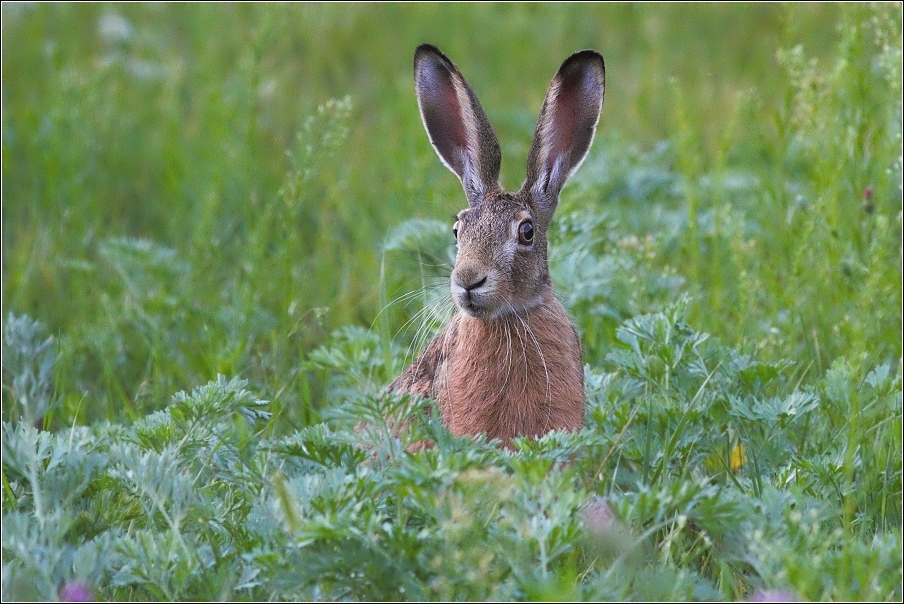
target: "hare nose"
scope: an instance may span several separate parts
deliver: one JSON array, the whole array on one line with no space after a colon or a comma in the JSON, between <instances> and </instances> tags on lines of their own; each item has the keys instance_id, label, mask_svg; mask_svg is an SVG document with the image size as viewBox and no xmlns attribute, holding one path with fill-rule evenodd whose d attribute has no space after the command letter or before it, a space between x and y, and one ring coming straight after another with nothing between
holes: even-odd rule
<instances>
[{"instance_id":1,"label":"hare nose","mask_svg":"<svg viewBox=\"0 0 904 604\"><path fill-rule=\"evenodd\" d=\"M465 285L461 286L469 293L474 290L479 288L486 284L487 280L486 275L482 279L469 285Z\"/></svg>"},{"instance_id":2,"label":"hare nose","mask_svg":"<svg viewBox=\"0 0 904 604\"><path fill-rule=\"evenodd\" d=\"M486 284L488 275L484 272L472 266L463 266L453 271L452 276L453 285L468 294L472 293Z\"/></svg>"}]
</instances>

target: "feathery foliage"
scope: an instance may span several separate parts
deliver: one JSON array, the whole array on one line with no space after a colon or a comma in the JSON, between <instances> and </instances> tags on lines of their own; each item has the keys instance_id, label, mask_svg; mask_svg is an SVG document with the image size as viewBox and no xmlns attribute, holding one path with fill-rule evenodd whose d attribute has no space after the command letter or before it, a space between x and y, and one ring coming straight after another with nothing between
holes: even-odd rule
<instances>
[{"instance_id":1,"label":"feathery foliage","mask_svg":"<svg viewBox=\"0 0 904 604\"><path fill-rule=\"evenodd\" d=\"M900 6L470 6L3 5L3 250L2 595L4 600L106 599L117 600L736 600L773 594L810 600L894 600L902 599L902 143ZM507 158L502 180L517 180L546 81L571 49L594 46L607 57L608 96L594 149L564 194L549 236L553 280L583 339L588 408L583 430L518 440L512 453L480 438L455 438L439 423L433 402L382 390L447 319L452 215L463 203L458 184L435 159L417 118L407 52L429 39L454 57L487 107ZM407 447L426 438L436 446L414 454Z\"/></svg>"}]
</instances>

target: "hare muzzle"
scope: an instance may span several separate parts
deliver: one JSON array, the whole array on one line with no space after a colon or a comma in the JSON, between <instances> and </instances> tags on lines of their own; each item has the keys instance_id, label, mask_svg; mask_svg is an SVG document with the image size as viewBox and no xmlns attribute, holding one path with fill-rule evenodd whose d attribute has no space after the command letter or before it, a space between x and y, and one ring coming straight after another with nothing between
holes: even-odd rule
<instances>
[{"instance_id":1,"label":"hare muzzle","mask_svg":"<svg viewBox=\"0 0 904 604\"><path fill-rule=\"evenodd\" d=\"M451 277L451 293L456 306L468 315L478 318L483 317L488 311L492 311L492 297L495 279L491 281L489 272L472 265L465 265L454 270Z\"/></svg>"}]
</instances>

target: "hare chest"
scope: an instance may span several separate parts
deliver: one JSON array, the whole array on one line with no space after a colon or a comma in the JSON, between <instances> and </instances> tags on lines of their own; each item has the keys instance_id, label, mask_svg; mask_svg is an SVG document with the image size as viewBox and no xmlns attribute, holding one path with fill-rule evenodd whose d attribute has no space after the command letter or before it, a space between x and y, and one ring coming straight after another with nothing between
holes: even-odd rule
<instances>
[{"instance_id":1,"label":"hare chest","mask_svg":"<svg viewBox=\"0 0 904 604\"><path fill-rule=\"evenodd\" d=\"M460 313L437 339L443 338L444 357L437 367L431 393L439 403L444 423L456 436L486 434L488 438L498 438L508 447L513 438L520 436L536 437L556 429L577 430L582 426L584 410L583 373L579 337L559 304L557 308L549 309L545 305L517 316L510 316L493 321L483 321Z\"/></svg>"}]
</instances>

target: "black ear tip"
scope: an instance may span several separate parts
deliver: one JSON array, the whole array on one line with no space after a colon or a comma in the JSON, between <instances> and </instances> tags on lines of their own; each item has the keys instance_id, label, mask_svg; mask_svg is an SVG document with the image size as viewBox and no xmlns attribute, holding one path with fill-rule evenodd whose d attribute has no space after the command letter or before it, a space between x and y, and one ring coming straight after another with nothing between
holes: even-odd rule
<instances>
[{"instance_id":1,"label":"black ear tip","mask_svg":"<svg viewBox=\"0 0 904 604\"><path fill-rule=\"evenodd\" d=\"M582 67L594 67L599 70L603 78L605 78L605 64L603 56L595 50L586 49L574 53L564 61L560 69L560 73L576 68Z\"/></svg>"},{"instance_id":2,"label":"black ear tip","mask_svg":"<svg viewBox=\"0 0 904 604\"><path fill-rule=\"evenodd\" d=\"M427 43L423 43L418 46L416 50L416 54L419 54L423 52L431 52L439 54L442 54L437 47L431 44Z\"/></svg>"},{"instance_id":3,"label":"black ear tip","mask_svg":"<svg viewBox=\"0 0 904 604\"><path fill-rule=\"evenodd\" d=\"M415 58L421 57L428 54L442 54L436 46L427 43L423 43L418 46L415 51Z\"/></svg>"},{"instance_id":4,"label":"black ear tip","mask_svg":"<svg viewBox=\"0 0 904 604\"><path fill-rule=\"evenodd\" d=\"M415 66L425 60L431 60L443 63L450 67L453 66L452 62L435 46L427 43L423 43L416 48L414 56L414 62Z\"/></svg>"}]
</instances>

